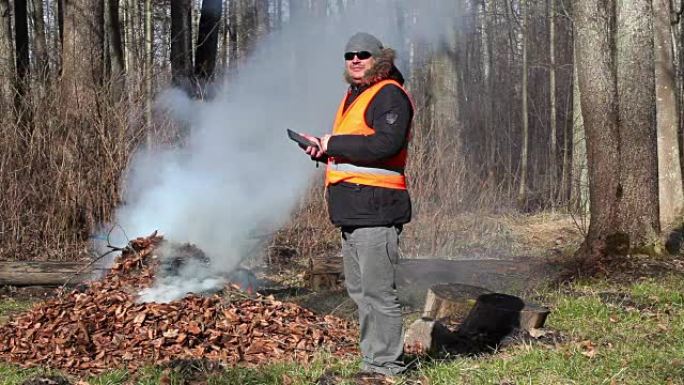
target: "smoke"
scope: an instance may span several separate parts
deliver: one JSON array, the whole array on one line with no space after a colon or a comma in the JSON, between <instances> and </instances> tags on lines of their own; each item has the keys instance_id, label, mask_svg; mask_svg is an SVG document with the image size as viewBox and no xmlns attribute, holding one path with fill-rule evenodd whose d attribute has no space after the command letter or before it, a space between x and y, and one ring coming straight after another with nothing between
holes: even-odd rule
<instances>
[{"instance_id":1,"label":"smoke","mask_svg":"<svg viewBox=\"0 0 684 385\"><path fill-rule=\"evenodd\" d=\"M437 40L444 31L438 20L446 20L439 10L450 9L449 1L429 2L385 0L362 2L344 14L337 13L326 18L294 20L258 43L257 49L239 70L239 75L224 84L212 100L201 102L187 97L182 91L171 89L162 92L156 102L159 110L191 127L187 142L183 147L169 150L140 150L132 160L124 181L124 203L116 212L115 222L130 236L146 235L158 229L171 241L194 243L211 259L210 269L184 269L182 279L166 280L144 293L144 301L170 301L190 292L202 291L222 281L219 276L232 270L259 245L263 238L285 222L316 171L314 164L285 134L286 128L318 135L330 132L335 110L347 87L343 80L343 50L346 39L359 30L375 34L388 46L397 48L401 56L407 39ZM114 243L126 244L123 232L112 234ZM410 14L407 25L397 22L397 15Z\"/></svg>"}]
</instances>

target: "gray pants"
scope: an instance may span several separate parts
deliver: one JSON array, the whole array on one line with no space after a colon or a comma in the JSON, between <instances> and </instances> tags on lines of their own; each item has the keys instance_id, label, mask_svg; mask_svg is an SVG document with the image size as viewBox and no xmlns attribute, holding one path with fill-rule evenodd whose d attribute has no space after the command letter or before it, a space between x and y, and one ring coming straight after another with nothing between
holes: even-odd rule
<instances>
[{"instance_id":1,"label":"gray pants","mask_svg":"<svg viewBox=\"0 0 684 385\"><path fill-rule=\"evenodd\" d=\"M399 259L398 244L400 229L391 225L390 227L365 227L350 229L342 228L342 250L344 266L345 281L348 293L358 306L360 329L360 346L363 357L362 369L391 375L403 372L406 368L401 360L403 351L403 328L401 311L395 289L395 269Z\"/></svg>"}]
</instances>

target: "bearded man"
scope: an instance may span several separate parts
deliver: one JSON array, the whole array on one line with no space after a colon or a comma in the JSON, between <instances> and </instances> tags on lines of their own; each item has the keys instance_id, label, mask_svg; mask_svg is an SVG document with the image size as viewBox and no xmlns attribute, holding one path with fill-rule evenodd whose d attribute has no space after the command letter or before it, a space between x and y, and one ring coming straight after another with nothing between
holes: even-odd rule
<instances>
[{"instance_id":1,"label":"bearded man","mask_svg":"<svg viewBox=\"0 0 684 385\"><path fill-rule=\"evenodd\" d=\"M394 376L404 371L403 354L403 330L401 310L396 294L395 271L399 259L398 242L403 225L411 220L411 204L406 185L405 171L413 108L409 95L403 87L404 78L394 64L395 51L385 48L377 38L367 33L357 33L350 38L345 49L345 78L350 85L340 105L335 118L332 134L320 138L304 135L319 146L309 146L306 151L314 160L327 162L326 181L329 214L332 223L341 229L342 249L346 289L357 305L360 327L360 346L363 357L362 371Z\"/></svg>"}]
</instances>

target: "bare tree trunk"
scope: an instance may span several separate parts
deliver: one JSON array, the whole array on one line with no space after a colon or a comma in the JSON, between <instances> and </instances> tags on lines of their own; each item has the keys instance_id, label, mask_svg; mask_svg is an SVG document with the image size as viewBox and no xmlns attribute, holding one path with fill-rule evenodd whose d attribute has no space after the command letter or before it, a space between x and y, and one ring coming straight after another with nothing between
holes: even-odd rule
<instances>
[{"instance_id":1,"label":"bare tree trunk","mask_svg":"<svg viewBox=\"0 0 684 385\"><path fill-rule=\"evenodd\" d=\"M97 90L102 85L103 69L103 3L84 0L64 0L64 37L62 53L63 63L63 69L61 78L64 100L67 106L66 113L75 113L78 108L93 105L97 99Z\"/></svg>"},{"instance_id":2,"label":"bare tree trunk","mask_svg":"<svg viewBox=\"0 0 684 385\"><path fill-rule=\"evenodd\" d=\"M14 16L16 60L16 67L18 91L20 98L23 97L28 86L28 77L30 73L29 42L27 4L26 0L15 0L14 5Z\"/></svg>"},{"instance_id":3,"label":"bare tree trunk","mask_svg":"<svg viewBox=\"0 0 684 385\"><path fill-rule=\"evenodd\" d=\"M488 170L487 183L494 183L496 163L496 132L492 124L494 112L494 96L493 65L492 38L493 32L489 20L487 0L480 0L480 7L481 12L480 19L482 58L481 62L483 78L483 85L486 90L486 100L483 107L485 140L485 152L486 166Z\"/></svg>"},{"instance_id":4,"label":"bare tree trunk","mask_svg":"<svg viewBox=\"0 0 684 385\"><path fill-rule=\"evenodd\" d=\"M228 50L229 38L228 40L229 32L229 9L228 5L224 1L223 6L223 10L222 21L220 32L221 41L219 53L220 63L222 67L222 71L225 71L228 65Z\"/></svg>"},{"instance_id":5,"label":"bare tree trunk","mask_svg":"<svg viewBox=\"0 0 684 385\"><path fill-rule=\"evenodd\" d=\"M213 75L216 63L218 44L218 35L222 11L222 0L203 0L202 5L195 57L195 75L202 84L208 81Z\"/></svg>"},{"instance_id":6,"label":"bare tree trunk","mask_svg":"<svg viewBox=\"0 0 684 385\"><path fill-rule=\"evenodd\" d=\"M192 54L191 9L192 7L191 0L177 0L171 2L171 53L170 57L172 74L172 81L174 85L187 88L192 72ZM236 0L231 0L232 3Z\"/></svg>"},{"instance_id":7,"label":"bare tree trunk","mask_svg":"<svg viewBox=\"0 0 684 385\"><path fill-rule=\"evenodd\" d=\"M109 0L105 3L106 11L105 25L107 32L107 42L111 68L110 72L111 76L110 81L111 92L114 100L118 100L122 97L125 86L125 65L121 34L122 34L121 25L119 18L119 0Z\"/></svg>"},{"instance_id":8,"label":"bare tree trunk","mask_svg":"<svg viewBox=\"0 0 684 385\"><path fill-rule=\"evenodd\" d=\"M241 63L247 58L254 48L256 37L257 19L256 6L253 0L239 0L237 11L237 24L238 60Z\"/></svg>"},{"instance_id":9,"label":"bare tree trunk","mask_svg":"<svg viewBox=\"0 0 684 385\"><path fill-rule=\"evenodd\" d=\"M581 215L587 215L589 212L589 199L586 138L580 100L581 100L578 75L578 68L577 55L575 54L573 69L573 110L572 161L571 207Z\"/></svg>"},{"instance_id":10,"label":"bare tree trunk","mask_svg":"<svg viewBox=\"0 0 684 385\"><path fill-rule=\"evenodd\" d=\"M684 23L682 17L684 14L684 0L680 0L678 11L679 17L678 29L679 47L678 53L679 61L678 65L679 69L678 73L679 87L679 109L680 113L679 118L679 137L680 149L684 149ZM684 150L680 151L680 163L682 168L683 182L684 184ZM677 48L677 44L673 45Z\"/></svg>"},{"instance_id":11,"label":"bare tree trunk","mask_svg":"<svg viewBox=\"0 0 684 385\"><path fill-rule=\"evenodd\" d=\"M33 43L33 52L35 56L36 68L36 72L41 80L45 80L49 72L49 58L47 48L47 43L45 29L43 2L42 0L32 0Z\"/></svg>"},{"instance_id":12,"label":"bare tree trunk","mask_svg":"<svg viewBox=\"0 0 684 385\"><path fill-rule=\"evenodd\" d=\"M653 17L651 0L617 0L616 60L620 133L621 197L619 201L621 229L628 236L631 247L652 246L659 233L657 134L656 116L654 51L653 42Z\"/></svg>"},{"instance_id":13,"label":"bare tree trunk","mask_svg":"<svg viewBox=\"0 0 684 385\"><path fill-rule=\"evenodd\" d=\"M237 4L238 0L230 0L229 9L229 50L228 69L229 73L233 73L237 70L238 66L238 15L237 17L238 8Z\"/></svg>"},{"instance_id":14,"label":"bare tree trunk","mask_svg":"<svg viewBox=\"0 0 684 385\"><path fill-rule=\"evenodd\" d=\"M127 64L126 72L130 74L134 73L134 69L140 68L139 63L138 47L140 42L138 38L139 24L140 24L138 8L137 4L139 0L124 0L126 4L125 13L126 11L126 21L125 25L126 37L126 66Z\"/></svg>"},{"instance_id":15,"label":"bare tree trunk","mask_svg":"<svg viewBox=\"0 0 684 385\"><path fill-rule=\"evenodd\" d=\"M450 173L440 178L436 178L431 186L434 190L435 197L441 195L446 199L460 196L458 189L462 186L452 186L449 181L457 180L465 160L461 145L461 138L463 127L461 116L463 96L458 94L462 91L459 71L462 67L458 65L460 37L459 32L456 26L452 26L445 34L445 39L439 44L433 44L433 51L429 63L429 75L427 79L427 91L430 96L428 104L431 128L429 142L434 144L429 163L434 165L435 169ZM433 240L430 247L431 252L437 252L439 235L436 231L431 234ZM447 8L444 12L452 12L457 15L462 8L455 4L453 9ZM446 191L450 192L447 197Z\"/></svg>"},{"instance_id":16,"label":"bare tree trunk","mask_svg":"<svg viewBox=\"0 0 684 385\"><path fill-rule=\"evenodd\" d=\"M576 0L574 4L576 61L577 65L582 113L587 140L587 151L590 186L590 202L591 220L587 236L578 254L589 261L600 260L605 254L624 253L629 246L617 236L619 232L618 219L618 197L622 194L619 175L620 167L618 160L620 156L617 93L617 82L613 57L614 47L612 41L614 18L614 2L610 0Z\"/></svg>"},{"instance_id":17,"label":"bare tree trunk","mask_svg":"<svg viewBox=\"0 0 684 385\"><path fill-rule=\"evenodd\" d=\"M556 202L557 191L562 189L564 186L558 186L557 145L557 124L556 79L556 7L555 0L550 0L549 19L549 56L550 60L549 79L550 121L550 149L549 156L550 160L549 167L549 189L552 206L555 208L557 201Z\"/></svg>"},{"instance_id":18,"label":"bare tree trunk","mask_svg":"<svg viewBox=\"0 0 684 385\"><path fill-rule=\"evenodd\" d=\"M594 1L578 0L575 4L576 41L581 101L586 131L590 182L591 220L588 235L578 254L590 259L600 259L606 256L624 255L634 250L649 251L659 232L656 144L656 131L652 12L650 0L617 0L617 5L611 0Z\"/></svg>"},{"instance_id":19,"label":"bare tree trunk","mask_svg":"<svg viewBox=\"0 0 684 385\"><path fill-rule=\"evenodd\" d=\"M527 26L528 22L527 15L528 11L527 0L521 0L520 4L521 20L522 50L522 81L521 85L522 93L522 130L521 134L522 138L521 153L520 177L517 201L518 205L521 209L525 209L527 198L527 179L529 131L528 104L528 49Z\"/></svg>"},{"instance_id":20,"label":"bare tree trunk","mask_svg":"<svg viewBox=\"0 0 684 385\"><path fill-rule=\"evenodd\" d=\"M61 38L60 5L60 0L50 0L49 11L49 25L48 30L50 45L48 49L49 56L53 67L52 71L57 77L61 70L61 55L58 53L61 52L61 44L62 40Z\"/></svg>"},{"instance_id":21,"label":"bare tree trunk","mask_svg":"<svg viewBox=\"0 0 684 385\"><path fill-rule=\"evenodd\" d=\"M9 110L14 101L15 59L12 35L12 26L9 0L0 0L0 77L4 81L0 81L0 111L3 112Z\"/></svg>"},{"instance_id":22,"label":"bare tree trunk","mask_svg":"<svg viewBox=\"0 0 684 385\"><path fill-rule=\"evenodd\" d=\"M674 57L670 20L670 0L653 0L655 57L656 106L657 110L659 190L660 208L660 227L669 227L682 213L684 206L684 194L682 188L682 178L678 139L679 117L679 107L676 92Z\"/></svg>"},{"instance_id":23,"label":"bare tree trunk","mask_svg":"<svg viewBox=\"0 0 684 385\"><path fill-rule=\"evenodd\" d=\"M269 7L269 0L258 0L256 4L257 24L257 40L260 40L264 37L270 32L270 28Z\"/></svg>"},{"instance_id":24,"label":"bare tree trunk","mask_svg":"<svg viewBox=\"0 0 684 385\"><path fill-rule=\"evenodd\" d=\"M57 0L57 19L59 34L59 38L60 48L63 48L64 38L64 13L65 3L64 5L65 0ZM62 69L60 66L59 74L61 75ZM60 60L60 65L63 65L61 61ZM61 58L61 54L57 56Z\"/></svg>"},{"instance_id":25,"label":"bare tree trunk","mask_svg":"<svg viewBox=\"0 0 684 385\"><path fill-rule=\"evenodd\" d=\"M277 29L281 28L283 23L282 12L282 0L275 0L275 6L274 4L275 11L273 16L275 21L273 26Z\"/></svg>"},{"instance_id":26,"label":"bare tree trunk","mask_svg":"<svg viewBox=\"0 0 684 385\"><path fill-rule=\"evenodd\" d=\"M153 88L153 43L152 0L145 0L145 8L144 12L145 22L145 62L144 69L145 73L144 80L146 98L145 109L145 114L146 126L148 127L147 146L150 147L152 140L150 136L151 130L149 129L152 125L152 110Z\"/></svg>"}]
</instances>

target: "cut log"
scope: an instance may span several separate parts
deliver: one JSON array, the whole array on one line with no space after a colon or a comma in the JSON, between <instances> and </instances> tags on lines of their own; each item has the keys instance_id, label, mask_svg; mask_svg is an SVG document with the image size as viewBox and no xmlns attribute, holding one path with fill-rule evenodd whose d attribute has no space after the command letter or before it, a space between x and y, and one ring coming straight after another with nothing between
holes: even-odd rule
<instances>
[{"instance_id":1,"label":"cut log","mask_svg":"<svg viewBox=\"0 0 684 385\"><path fill-rule=\"evenodd\" d=\"M316 258L312 258L310 264L310 272L313 274L343 274L343 259L340 257L318 257Z\"/></svg>"},{"instance_id":2,"label":"cut log","mask_svg":"<svg viewBox=\"0 0 684 385\"><path fill-rule=\"evenodd\" d=\"M334 289L339 288L341 282L343 278L343 261L341 257L321 257L319 258L312 258L310 261L310 268L308 274L309 285L313 290Z\"/></svg>"},{"instance_id":3,"label":"cut log","mask_svg":"<svg viewBox=\"0 0 684 385\"><path fill-rule=\"evenodd\" d=\"M90 278L93 270L89 269L79 274L76 274L87 265L83 262L25 262L0 262L0 286L8 285L15 286L58 286L63 284L68 281L71 284L76 284L84 282Z\"/></svg>"},{"instance_id":4,"label":"cut log","mask_svg":"<svg viewBox=\"0 0 684 385\"><path fill-rule=\"evenodd\" d=\"M464 319L476 303L478 296L492 292L487 289L479 287L454 283L448 284L441 284L433 286L427 292L423 314L423 318L439 320L448 319L454 321L459 321Z\"/></svg>"},{"instance_id":5,"label":"cut log","mask_svg":"<svg viewBox=\"0 0 684 385\"><path fill-rule=\"evenodd\" d=\"M459 330L459 334L471 335L484 334L495 337L501 337L507 335L515 329L522 329L528 331L542 327L550 311L546 308L535 304L526 303L521 299L517 297L509 295L496 293L481 295L461 326Z\"/></svg>"}]
</instances>

